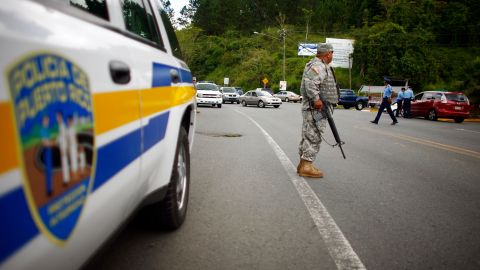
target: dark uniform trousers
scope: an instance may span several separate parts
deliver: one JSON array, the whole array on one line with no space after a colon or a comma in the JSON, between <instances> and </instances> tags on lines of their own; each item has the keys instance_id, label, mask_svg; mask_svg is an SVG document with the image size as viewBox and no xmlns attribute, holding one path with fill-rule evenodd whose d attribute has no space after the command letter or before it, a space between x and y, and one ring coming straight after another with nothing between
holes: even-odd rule
<instances>
[{"instance_id":1,"label":"dark uniform trousers","mask_svg":"<svg viewBox=\"0 0 480 270\"><path fill-rule=\"evenodd\" d=\"M394 115L392 111L390 103L389 104L388 99L389 98L385 97L383 99L376 117L374 121L375 121L377 124L379 120L381 115L382 114L384 109L386 108L388 113L393 121L393 122L397 122L397 120Z\"/></svg>"},{"instance_id":2,"label":"dark uniform trousers","mask_svg":"<svg viewBox=\"0 0 480 270\"><path fill-rule=\"evenodd\" d=\"M407 98L409 99L404 99L403 104L403 114L405 118L410 118L411 99Z\"/></svg>"}]
</instances>

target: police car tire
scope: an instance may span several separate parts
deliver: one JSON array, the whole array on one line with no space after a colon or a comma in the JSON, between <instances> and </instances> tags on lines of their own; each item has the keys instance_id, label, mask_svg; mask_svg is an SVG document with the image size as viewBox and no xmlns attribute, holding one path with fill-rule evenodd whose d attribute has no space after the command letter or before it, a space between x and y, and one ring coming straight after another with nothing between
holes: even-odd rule
<instances>
[{"instance_id":1,"label":"police car tire","mask_svg":"<svg viewBox=\"0 0 480 270\"><path fill-rule=\"evenodd\" d=\"M159 203L161 223L161 226L169 230L174 230L180 228L186 217L189 196L190 178L190 160L188 136L184 127L181 127L177 144L170 183L169 182L167 193L163 201ZM178 202L177 184L180 179L182 172L178 172L183 168L184 170L184 195L185 197L181 208ZM182 164L178 164L180 160L184 160Z\"/></svg>"}]
</instances>

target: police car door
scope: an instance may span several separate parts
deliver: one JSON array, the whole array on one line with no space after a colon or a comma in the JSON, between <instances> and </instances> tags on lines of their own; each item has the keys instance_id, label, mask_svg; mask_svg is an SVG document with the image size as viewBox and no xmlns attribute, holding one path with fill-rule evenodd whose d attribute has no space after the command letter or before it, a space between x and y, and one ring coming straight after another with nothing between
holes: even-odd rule
<instances>
[{"instance_id":1,"label":"police car door","mask_svg":"<svg viewBox=\"0 0 480 270\"><path fill-rule=\"evenodd\" d=\"M132 74L132 79L136 89L140 90L139 94L141 106L143 144L142 149L141 175L138 184L142 183L138 198L138 203L147 194L168 184L175 155L176 143L186 100L194 97L190 72L173 55L162 20L159 20L162 10L158 1L138 0L123 1L122 12L126 29L136 36L136 42L132 43L129 49L134 57L134 67ZM182 81L187 81L191 84L187 89L182 87Z\"/></svg>"},{"instance_id":2,"label":"police car door","mask_svg":"<svg viewBox=\"0 0 480 270\"><path fill-rule=\"evenodd\" d=\"M130 75L135 65L130 54L128 38L117 31L112 31L118 18L104 0L89 1L25 1L10 0L2 2L0 9L0 68L3 72L0 82L1 139L2 159L0 163L0 199L1 217L0 228L2 244L0 263L7 268L18 269L48 269L55 265L76 268L104 241L123 220L125 211L131 208L132 189L136 188L140 170L141 133L139 89L132 82Z\"/></svg>"}]
</instances>

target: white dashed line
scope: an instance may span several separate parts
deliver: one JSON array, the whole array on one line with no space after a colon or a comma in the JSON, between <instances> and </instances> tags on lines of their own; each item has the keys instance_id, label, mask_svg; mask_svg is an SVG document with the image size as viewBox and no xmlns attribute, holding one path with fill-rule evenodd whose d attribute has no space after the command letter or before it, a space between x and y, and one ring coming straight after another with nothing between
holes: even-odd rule
<instances>
[{"instance_id":1,"label":"white dashed line","mask_svg":"<svg viewBox=\"0 0 480 270\"><path fill-rule=\"evenodd\" d=\"M328 250L338 269L366 269L358 256L352 248L349 242L345 237L329 213L316 194L304 179L296 174L296 168L283 151L270 135L253 119L249 116L242 112L235 109L234 110L246 117L260 129L277 156L308 210Z\"/></svg>"},{"instance_id":2,"label":"white dashed line","mask_svg":"<svg viewBox=\"0 0 480 270\"><path fill-rule=\"evenodd\" d=\"M460 128L462 129L457 129L455 130L462 131L471 132L476 133L480 133L479 131L468 130L466 129Z\"/></svg>"}]
</instances>

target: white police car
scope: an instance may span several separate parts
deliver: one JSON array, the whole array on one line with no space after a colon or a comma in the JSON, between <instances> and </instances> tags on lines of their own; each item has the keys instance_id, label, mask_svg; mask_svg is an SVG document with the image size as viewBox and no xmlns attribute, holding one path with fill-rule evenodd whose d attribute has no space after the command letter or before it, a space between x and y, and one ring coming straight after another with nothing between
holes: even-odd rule
<instances>
[{"instance_id":1,"label":"white police car","mask_svg":"<svg viewBox=\"0 0 480 270\"><path fill-rule=\"evenodd\" d=\"M2 152L0 156L0 269L69 269L81 267L132 213L141 206L150 205L151 215L173 230L184 222L187 208L190 176L190 153L195 125L195 91L190 70L182 60L174 32L159 0L4 0L0 6L0 146Z\"/></svg>"}]
</instances>

